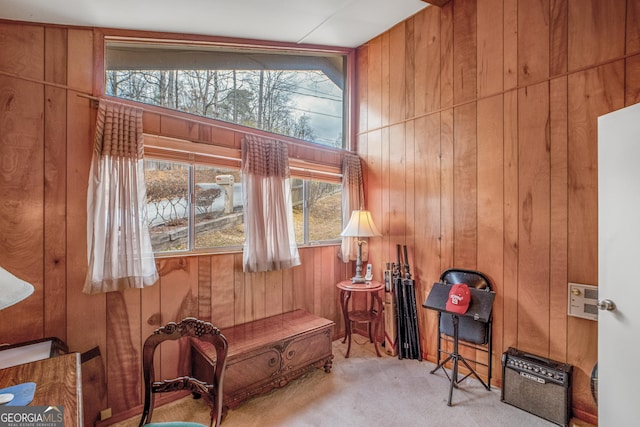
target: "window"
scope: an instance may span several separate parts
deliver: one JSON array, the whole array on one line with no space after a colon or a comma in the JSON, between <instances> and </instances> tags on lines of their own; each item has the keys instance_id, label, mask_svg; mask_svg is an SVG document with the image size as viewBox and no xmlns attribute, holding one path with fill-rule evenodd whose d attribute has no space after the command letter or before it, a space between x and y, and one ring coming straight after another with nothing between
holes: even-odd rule
<instances>
[{"instance_id":1,"label":"window","mask_svg":"<svg viewBox=\"0 0 640 427\"><path fill-rule=\"evenodd\" d=\"M321 51L282 49L254 46L242 46L136 41L107 37L105 53L105 94L186 112L229 122L332 147L345 148L348 132L348 106L347 61L350 50Z\"/></svg>"},{"instance_id":2,"label":"window","mask_svg":"<svg viewBox=\"0 0 640 427\"><path fill-rule=\"evenodd\" d=\"M145 180L147 188L147 214L153 250L157 253L232 247L241 246L244 240L240 170L146 158L145 163Z\"/></svg>"},{"instance_id":3,"label":"window","mask_svg":"<svg viewBox=\"0 0 640 427\"><path fill-rule=\"evenodd\" d=\"M228 157L229 152L207 146L208 153L194 151L206 149L199 144L168 139L145 134L145 181L147 188L147 217L153 249L156 254L183 252L198 252L224 250L239 250L244 242L244 222L240 162ZM337 174L324 171L311 172L294 161L291 180L296 242L300 245L339 241L341 229L341 185ZM329 181L317 178L320 174L330 177Z\"/></svg>"},{"instance_id":4,"label":"window","mask_svg":"<svg viewBox=\"0 0 640 427\"><path fill-rule=\"evenodd\" d=\"M342 229L341 202L341 185L334 183L294 178L291 180L296 241L299 245L315 242L338 240Z\"/></svg>"}]
</instances>

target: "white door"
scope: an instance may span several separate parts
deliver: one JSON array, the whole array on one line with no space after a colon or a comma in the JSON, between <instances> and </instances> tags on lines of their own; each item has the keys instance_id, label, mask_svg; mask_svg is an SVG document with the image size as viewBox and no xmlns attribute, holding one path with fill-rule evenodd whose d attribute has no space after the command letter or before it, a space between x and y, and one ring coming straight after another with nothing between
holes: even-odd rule
<instances>
[{"instance_id":1,"label":"white door","mask_svg":"<svg viewBox=\"0 0 640 427\"><path fill-rule=\"evenodd\" d=\"M628 426L638 422L638 411L640 404L638 385L638 365L640 361L640 232L640 103L600 117L598 121L598 290L599 298L598 341L598 424L603 427ZM614 304L606 308L608 302Z\"/></svg>"}]
</instances>

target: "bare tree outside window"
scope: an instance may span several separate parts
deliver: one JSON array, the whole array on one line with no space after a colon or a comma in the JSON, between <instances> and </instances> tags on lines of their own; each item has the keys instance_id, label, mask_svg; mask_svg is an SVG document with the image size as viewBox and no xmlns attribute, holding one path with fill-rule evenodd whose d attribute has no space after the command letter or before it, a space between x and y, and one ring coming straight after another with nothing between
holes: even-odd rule
<instances>
[{"instance_id":1,"label":"bare tree outside window","mask_svg":"<svg viewBox=\"0 0 640 427\"><path fill-rule=\"evenodd\" d=\"M108 95L160 106L238 124L327 146L344 148L344 80L343 59L336 55L320 56L307 56L287 54L271 54L231 50L185 51L175 48L164 50L147 45L113 46L107 42L105 91ZM145 55L155 55L149 60ZM158 57L162 57L162 63L158 63Z\"/></svg>"}]
</instances>

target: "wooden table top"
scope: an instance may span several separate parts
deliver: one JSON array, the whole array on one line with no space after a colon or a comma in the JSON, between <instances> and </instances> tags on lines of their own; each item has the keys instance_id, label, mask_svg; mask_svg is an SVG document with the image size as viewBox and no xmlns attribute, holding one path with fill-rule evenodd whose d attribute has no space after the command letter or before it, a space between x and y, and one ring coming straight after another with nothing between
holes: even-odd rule
<instances>
[{"instance_id":1,"label":"wooden table top","mask_svg":"<svg viewBox=\"0 0 640 427\"><path fill-rule=\"evenodd\" d=\"M378 291L384 289L384 284L380 282L374 280L363 283L354 283L350 280L346 280L338 283L337 286L338 288L346 291L361 292L373 292Z\"/></svg>"},{"instance_id":2,"label":"wooden table top","mask_svg":"<svg viewBox=\"0 0 640 427\"><path fill-rule=\"evenodd\" d=\"M70 353L59 356L40 360L33 362L6 368L0 370L0 389L27 382L36 382L36 388L33 400L28 406L64 406L64 426L79 426L83 425L80 355L79 353Z\"/></svg>"}]
</instances>

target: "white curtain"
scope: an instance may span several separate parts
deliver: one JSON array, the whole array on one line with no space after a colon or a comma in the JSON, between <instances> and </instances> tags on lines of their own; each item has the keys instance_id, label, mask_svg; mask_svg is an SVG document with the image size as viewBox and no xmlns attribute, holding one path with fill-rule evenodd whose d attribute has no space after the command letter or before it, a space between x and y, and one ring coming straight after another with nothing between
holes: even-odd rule
<instances>
[{"instance_id":1,"label":"white curtain","mask_svg":"<svg viewBox=\"0 0 640 427\"><path fill-rule=\"evenodd\" d=\"M244 203L245 242L243 252L243 271L248 272L257 272L283 269L293 267L301 263L295 238L289 172L287 146L283 142L250 136L246 136L242 145L242 179Z\"/></svg>"},{"instance_id":2,"label":"white curtain","mask_svg":"<svg viewBox=\"0 0 640 427\"><path fill-rule=\"evenodd\" d=\"M357 210L364 209L364 193L363 176L360 156L348 153L344 155L342 165L342 222L343 228L347 226L353 210ZM341 247L338 256L345 263L357 259L357 250L358 252L357 238L353 237L343 237ZM368 260L368 245L362 245L362 261Z\"/></svg>"},{"instance_id":3,"label":"white curtain","mask_svg":"<svg viewBox=\"0 0 640 427\"><path fill-rule=\"evenodd\" d=\"M94 149L89 179L87 203L87 245L89 269L82 292L92 294L153 285L159 277L157 272L146 221L146 189L144 178L142 122L142 110L129 106L100 99L98 110Z\"/></svg>"}]
</instances>

